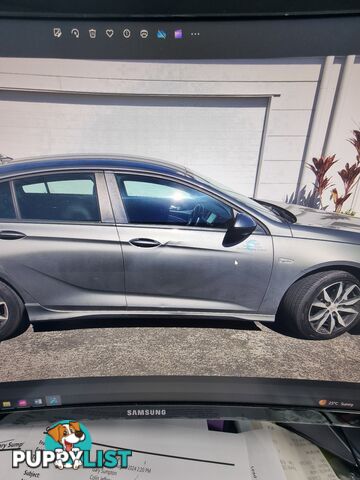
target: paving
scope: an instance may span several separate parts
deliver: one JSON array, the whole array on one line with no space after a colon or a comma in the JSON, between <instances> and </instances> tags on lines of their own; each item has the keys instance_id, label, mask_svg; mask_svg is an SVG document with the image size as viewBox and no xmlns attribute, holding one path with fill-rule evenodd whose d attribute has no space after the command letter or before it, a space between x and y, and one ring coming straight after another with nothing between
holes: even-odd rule
<instances>
[{"instance_id":1,"label":"paving","mask_svg":"<svg viewBox=\"0 0 360 480\"><path fill-rule=\"evenodd\" d=\"M336 339L328 341L306 341L284 336L261 325L253 330L241 330L234 328L196 328L167 326L121 327L108 326L103 328L69 328L69 323L64 327L51 331L35 331L31 327L19 337L0 343L0 353L2 360L1 381L14 381L36 379L97 376L138 375L210 375L260 377L275 377L360 382L360 335L348 333Z\"/></svg>"}]
</instances>

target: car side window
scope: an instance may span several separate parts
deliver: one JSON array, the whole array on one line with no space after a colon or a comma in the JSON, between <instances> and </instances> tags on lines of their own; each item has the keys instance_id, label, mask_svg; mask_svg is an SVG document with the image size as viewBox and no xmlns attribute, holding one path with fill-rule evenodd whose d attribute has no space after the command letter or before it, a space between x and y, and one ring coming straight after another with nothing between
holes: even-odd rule
<instances>
[{"instance_id":1,"label":"car side window","mask_svg":"<svg viewBox=\"0 0 360 480\"><path fill-rule=\"evenodd\" d=\"M14 182L16 195L21 218L28 220L37 220L67 222L100 222L100 212L95 179L95 175L90 173L67 173L65 174L52 174L37 176L23 178Z\"/></svg>"},{"instance_id":2,"label":"car side window","mask_svg":"<svg viewBox=\"0 0 360 480\"><path fill-rule=\"evenodd\" d=\"M128 175L117 174L116 177L129 223L141 224L194 226L206 228L227 228L233 220L233 212L232 208L207 194L179 183L170 180L146 176Z\"/></svg>"},{"instance_id":3,"label":"car side window","mask_svg":"<svg viewBox=\"0 0 360 480\"><path fill-rule=\"evenodd\" d=\"M13 203L9 182L5 182L0 184L0 219L16 219L15 209Z\"/></svg>"}]
</instances>

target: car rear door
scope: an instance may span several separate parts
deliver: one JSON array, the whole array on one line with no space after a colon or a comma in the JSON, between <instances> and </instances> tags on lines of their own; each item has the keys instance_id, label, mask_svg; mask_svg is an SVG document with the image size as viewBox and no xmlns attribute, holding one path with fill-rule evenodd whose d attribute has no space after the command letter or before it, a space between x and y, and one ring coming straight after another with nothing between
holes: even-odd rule
<instances>
[{"instance_id":1,"label":"car rear door","mask_svg":"<svg viewBox=\"0 0 360 480\"><path fill-rule=\"evenodd\" d=\"M257 312L268 285L272 268L273 258L272 238L260 227L243 243L226 248L222 244L227 227L233 220L234 213L231 207L205 193L168 179L134 174L108 173L107 177L124 257L126 296L129 309L208 311L231 312ZM201 221L196 218L195 208L206 211Z\"/></svg>"},{"instance_id":2,"label":"car rear door","mask_svg":"<svg viewBox=\"0 0 360 480\"><path fill-rule=\"evenodd\" d=\"M64 310L93 310L126 306L124 284L123 259L103 173L99 172L70 171L59 173L49 173L25 176L6 183L12 191L15 208L15 215L11 214L0 220L0 257L1 275L21 291L29 303L40 304L51 309Z\"/></svg>"}]
</instances>

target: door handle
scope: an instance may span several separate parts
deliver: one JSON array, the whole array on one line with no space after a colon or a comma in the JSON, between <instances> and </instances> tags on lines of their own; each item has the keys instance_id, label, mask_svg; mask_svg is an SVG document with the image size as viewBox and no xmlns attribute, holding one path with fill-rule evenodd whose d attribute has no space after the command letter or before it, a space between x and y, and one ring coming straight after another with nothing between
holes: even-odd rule
<instances>
[{"instance_id":1,"label":"door handle","mask_svg":"<svg viewBox=\"0 0 360 480\"><path fill-rule=\"evenodd\" d=\"M136 238L129 241L129 242L131 245L143 248L152 248L157 247L161 245L161 242L158 241L153 239L143 238Z\"/></svg>"},{"instance_id":2,"label":"door handle","mask_svg":"<svg viewBox=\"0 0 360 480\"><path fill-rule=\"evenodd\" d=\"M0 241L1 239L6 240L13 240L20 239L26 237L26 236L24 233L16 231L4 230L2 231L0 231Z\"/></svg>"}]
</instances>

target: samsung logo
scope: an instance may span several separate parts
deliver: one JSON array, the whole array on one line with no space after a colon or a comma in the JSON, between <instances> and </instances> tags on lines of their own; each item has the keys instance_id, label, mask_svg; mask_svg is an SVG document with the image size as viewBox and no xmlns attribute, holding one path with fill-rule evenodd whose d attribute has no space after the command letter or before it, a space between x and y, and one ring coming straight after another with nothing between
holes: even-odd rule
<instances>
[{"instance_id":1,"label":"samsung logo","mask_svg":"<svg viewBox=\"0 0 360 480\"><path fill-rule=\"evenodd\" d=\"M136 409L132 410L127 410L127 416L136 416L140 417L147 416L164 416L168 415L166 409Z\"/></svg>"}]
</instances>

